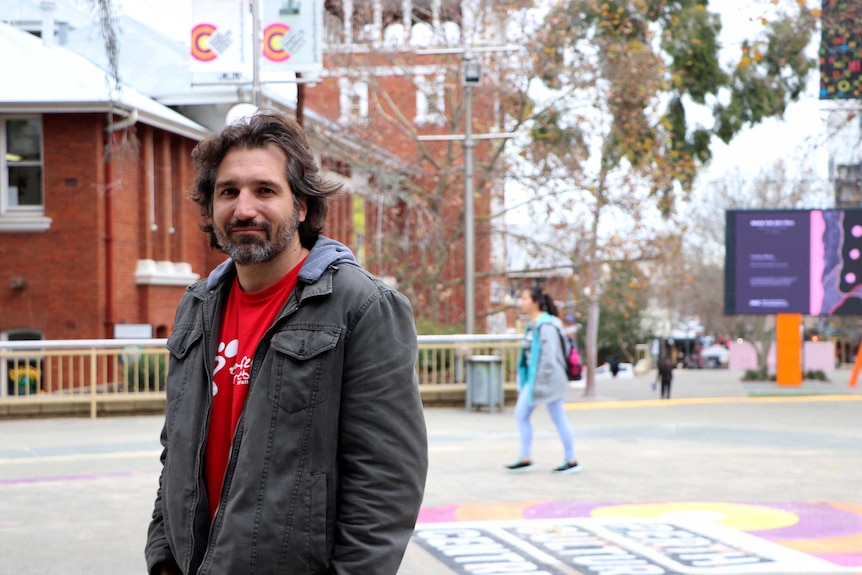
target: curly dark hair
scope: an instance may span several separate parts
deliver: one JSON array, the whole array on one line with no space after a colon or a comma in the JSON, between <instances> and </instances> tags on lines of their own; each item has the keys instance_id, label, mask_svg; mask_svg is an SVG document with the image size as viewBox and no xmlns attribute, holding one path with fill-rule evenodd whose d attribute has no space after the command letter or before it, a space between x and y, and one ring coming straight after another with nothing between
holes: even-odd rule
<instances>
[{"instance_id":1,"label":"curly dark hair","mask_svg":"<svg viewBox=\"0 0 862 575\"><path fill-rule=\"evenodd\" d=\"M277 112L261 112L248 119L228 125L219 133L200 142L192 151L192 158L197 174L191 193L191 199L198 204L207 223L200 228L210 234L210 247L221 249L215 235L212 223L214 186L218 168L227 153L233 148L252 149L274 146L284 152L287 158L285 176L293 194L295 205L299 206L300 199L305 198L307 210L306 219L299 225L299 235L302 246L309 249L314 245L324 226L328 209L327 199L342 190L342 184L326 180L321 175L311 152L303 129L297 122Z\"/></svg>"}]
</instances>

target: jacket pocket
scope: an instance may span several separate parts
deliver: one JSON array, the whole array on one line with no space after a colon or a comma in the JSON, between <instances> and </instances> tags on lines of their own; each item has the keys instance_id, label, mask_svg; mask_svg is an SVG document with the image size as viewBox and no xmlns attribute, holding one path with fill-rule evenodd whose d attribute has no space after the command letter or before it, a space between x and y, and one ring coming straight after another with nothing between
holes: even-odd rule
<instances>
[{"instance_id":1,"label":"jacket pocket","mask_svg":"<svg viewBox=\"0 0 862 575\"><path fill-rule=\"evenodd\" d=\"M194 366L192 350L197 348L202 340L202 330L198 327L191 326L187 327L177 327L168 338L166 346L170 354L166 388L167 401L168 405L181 397L187 389Z\"/></svg>"},{"instance_id":2,"label":"jacket pocket","mask_svg":"<svg viewBox=\"0 0 862 575\"><path fill-rule=\"evenodd\" d=\"M342 330L333 326L289 328L276 334L271 343L273 367L274 371L268 382L268 398L288 412L295 412L324 401L328 392L328 383L341 375L341 366L336 349Z\"/></svg>"}]
</instances>

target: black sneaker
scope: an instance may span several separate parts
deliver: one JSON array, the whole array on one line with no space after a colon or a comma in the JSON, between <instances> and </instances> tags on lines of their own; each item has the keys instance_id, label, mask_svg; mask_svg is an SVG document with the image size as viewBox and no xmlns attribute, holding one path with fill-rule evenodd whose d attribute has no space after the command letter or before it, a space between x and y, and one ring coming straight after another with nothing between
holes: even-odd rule
<instances>
[{"instance_id":1,"label":"black sneaker","mask_svg":"<svg viewBox=\"0 0 862 575\"><path fill-rule=\"evenodd\" d=\"M505 466L509 471L516 472L522 472L530 470L534 467L534 465L531 460L526 462L519 460L514 463Z\"/></svg>"},{"instance_id":2,"label":"black sneaker","mask_svg":"<svg viewBox=\"0 0 862 575\"><path fill-rule=\"evenodd\" d=\"M553 469L552 473L561 475L577 473L581 471L581 468L578 462L570 463L566 461L558 467Z\"/></svg>"}]
</instances>

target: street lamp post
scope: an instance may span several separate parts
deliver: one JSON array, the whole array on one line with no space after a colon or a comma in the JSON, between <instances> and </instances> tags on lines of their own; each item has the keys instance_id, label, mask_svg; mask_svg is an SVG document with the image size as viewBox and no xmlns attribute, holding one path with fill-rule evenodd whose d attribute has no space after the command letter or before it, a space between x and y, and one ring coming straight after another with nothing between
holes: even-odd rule
<instances>
[{"instance_id":1,"label":"street lamp post","mask_svg":"<svg viewBox=\"0 0 862 575\"><path fill-rule=\"evenodd\" d=\"M419 50L416 54L461 54L463 62L462 73L462 85L464 89L465 107L465 134L439 135L421 135L416 138L420 141L446 141L461 140L464 150L464 207L465 295L465 333L471 334L475 333L475 258L473 172L473 152L476 139L502 139L514 137L511 133L495 133L472 135L472 88L481 82L482 72L482 63L473 57L473 52L506 52L519 50L518 46L505 46L472 48L468 46L463 48Z\"/></svg>"},{"instance_id":2,"label":"street lamp post","mask_svg":"<svg viewBox=\"0 0 862 575\"><path fill-rule=\"evenodd\" d=\"M475 331L475 251L474 247L475 237L474 229L473 152L475 145L472 135L472 95L473 87L481 82L482 67L480 62L474 59L471 51L468 47L463 53L463 70L462 83L464 88L465 106L465 132L463 141L464 153L464 246L465 268L465 332L472 335Z\"/></svg>"},{"instance_id":3,"label":"street lamp post","mask_svg":"<svg viewBox=\"0 0 862 575\"><path fill-rule=\"evenodd\" d=\"M260 59L261 46L259 8L259 0L251 0L252 26L252 34L253 38L252 45L252 104L260 110L261 104Z\"/></svg>"}]
</instances>

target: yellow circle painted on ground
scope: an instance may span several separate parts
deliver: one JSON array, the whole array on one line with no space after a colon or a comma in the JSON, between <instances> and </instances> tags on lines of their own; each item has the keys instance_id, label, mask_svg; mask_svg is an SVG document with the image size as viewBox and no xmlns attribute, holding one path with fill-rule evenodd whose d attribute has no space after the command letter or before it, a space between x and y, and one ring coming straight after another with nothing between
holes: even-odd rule
<instances>
[{"instance_id":1,"label":"yellow circle painted on ground","mask_svg":"<svg viewBox=\"0 0 862 575\"><path fill-rule=\"evenodd\" d=\"M497 520L495 521L508 520L523 520L525 515L525 511L541 502L527 501L518 503L480 504L467 504L459 505L455 512L455 520L462 521Z\"/></svg>"},{"instance_id":2,"label":"yellow circle painted on ground","mask_svg":"<svg viewBox=\"0 0 862 575\"><path fill-rule=\"evenodd\" d=\"M717 524L742 531L756 531L782 528L797 524L800 520L796 514L783 510L754 505L714 502L680 502L676 503L615 505L596 508L591 512L591 516L598 517L647 518L710 521Z\"/></svg>"}]
</instances>

